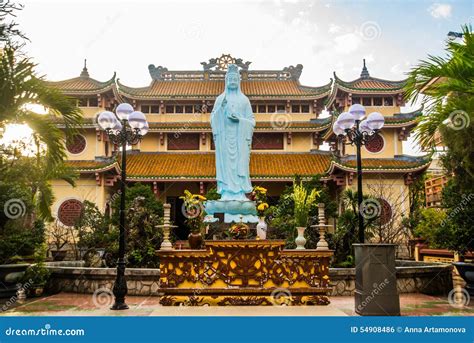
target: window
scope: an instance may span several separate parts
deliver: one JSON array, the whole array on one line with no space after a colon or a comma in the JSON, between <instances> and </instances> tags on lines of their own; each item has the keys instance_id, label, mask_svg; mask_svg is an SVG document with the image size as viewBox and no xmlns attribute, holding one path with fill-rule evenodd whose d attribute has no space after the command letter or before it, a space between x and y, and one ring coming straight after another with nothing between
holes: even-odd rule
<instances>
[{"instance_id":1,"label":"window","mask_svg":"<svg viewBox=\"0 0 474 343\"><path fill-rule=\"evenodd\" d=\"M141 108L141 112L146 113L144 114L149 113L150 113L150 106L148 105L142 105Z\"/></svg>"},{"instance_id":2,"label":"window","mask_svg":"<svg viewBox=\"0 0 474 343\"><path fill-rule=\"evenodd\" d=\"M352 104L361 104L361 98L359 97L353 97L352 100Z\"/></svg>"},{"instance_id":3,"label":"window","mask_svg":"<svg viewBox=\"0 0 474 343\"><path fill-rule=\"evenodd\" d=\"M266 113L266 105L258 105L258 113Z\"/></svg>"},{"instance_id":4,"label":"window","mask_svg":"<svg viewBox=\"0 0 474 343\"><path fill-rule=\"evenodd\" d=\"M174 113L174 106L170 105L167 105L166 108L166 113Z\"/></svg>"},{"instance_id":5,"label":"window","mask_svg":"<svg viewBox=\"0 0 474 343\"><path fill-rule=\"evenodd\" d=\"M274 105L268 105L267 108L267 112L270 113L275 113L276 111L276 106Z\"/></svg>"},{"instance_id":6,"label":"window","mask_svg":"<svg viewBox=\"0 0 474 343\"><path fill-rule=\"evenodd\" d=\"M259 150L276 150L284 148L284 138L283 133L254 133L252 141L252 149Z\"/></svg>"},{"instance_id":7,"label":"window","mask_svg":"<svg viewBox=\"0 0 474 343\"><path fill-rule=\"evenodd\" d=\"M286 106L284 105L277 105L277 112L280 113L285 113L286 111Z\"/></svg>"},{"instance_id":8,"label":"window","mask_svg":"<svg viewBox=\"0 0 474 343\"><path fill-rule=\"evenodd\" d=\"M374 136L370 138L370 139L366 144L365 146L366 150L372 153L376 153L381 152L384 146L384 142L383 137L379 134L375 134Z\"/></svg>"},{"instance_id":9,"label":"window","mask_svg":"<svg viewBox=\"0 0 474 343\"><path fill-rule=\"evenodd\" d=\"M373 106L382 106L383 100L383 98L379 97L374 97L373 100Z\"/></svg>"},{"instance_id":10,"label":"window","mask_svg":"<svg viewBox=\"0 0 474 343\"><path fill-rule=\"evenodd\" d=\"M87 98L80 98L79 101L79 106L82 107L86 107L89 105L87 105L88 103Z\"/></svg>"},{"instance_id":11,"label":"window","mask_svg":"<svg viewBox=\"0 0 474 343\"><path fill-rule=\"evenodd\" d=\"M191 105L187 105L185 106L184 107L184 112L187 113L193 113L193 106Z\"/></svg>"},{"instance_id":12,"label":"window","mask_svg":"<svg viewBox=\"0 0 474 343\"><path fill-rule=\"evenodd\" d=\"M252 108L252 112L255 113L257 112L257 108L256 105L251 105Z\"/></svg>"},{"instance_id":13,"label":"window","mask_svg":"<svg viewBox=\"0 0 474 343\"><path fill-rule=\"evenodd\" d=\"M59 207L57 217L61 223L67 226L73 226L79 218L81 214L83 209L83 205L81 201L74 199L70 199L63 202Z\"/></svg>"},{"instance_id":14,"label":"window","mask_svg":"<svg viewBox=\"0 0 474 343\"><path fill-rule=\"evenodd\" d=\"M376 199L380 205L380 214L379 218L380 222L381 225L385 225L389 223L392 220L393 214L392 208L388 201L382 198L378 198Z\"/></svg>"},{"instance_id":15,"label":"window","mask_svg":"<svg viewBox=\"0 0 474 343\"><path fill-rule=\"evenodd\" d=\"M160 106L158 105L154 105L150 106L150 113L160 113Z\"/></svg>"},{"instance_id":16,"label":"window","mask_svg":"<svg viewBox=\"0 0 474 343\"><path fill-rule=\"evenodd\" d=\"M304 113L309 113L310 111L310 106L308 105L301 105L301 112Z\"/></svg>"},{"instance_id":17,"label":"window","mask_svg":"<svg viewBox=\"0 0 474 343\"><path fill-rule=\"evenodd\" d=\"M181 133L177 132L173 134L171 133L167 135L167 144L168 150L199 150L200 137L200 133Z\"/></svg>"},{"instance_id":18,"label":"window","mask_svg":"<svg viewBox=\"0 0 474 343\"><path fill-rule=\"evenodd\" d=\"M365 97L363 98L362 99L362 105L365 106L371 106L371 98L369 97Z\"/></svg>"},{"instance_id":19,"label":"window","mask_svg":"<svg viewBox=\"0 0 474 343\"><path fill-rule=\"evenodd\" d=\"M177 105L175 107L175 112L173 112L179 114L183 113L184 107L185 106Z\"/></svg>"},{"instance_id":20,"label":"window","mask_svg":"<svg viewBox=\"0 0 474 343\"><path fill-rule=\"evenodd\" d=\"M82 153L85 149L86 145L86 140L83 135L76 134L71 138L66 140L66 148L70 154L78 154Z\"/></svg>"},{"instance_id":21,"label":"window","mask_svg":"<svg viewBox=\"0 0 474 343\"><path fill-rule=\"evenodd\" d=\"M300 105L293 105L291 106L292 110L292 113L300 113Z\"/></svg>"},{"instance_id":22,"label":"window","mask_svg":"<svg viewBox=\"0 0 474 343\"><path fill-rule=\"evenodd\" d=\"M391 97L385 97L384 100L384 106L393 106L393 98Z\"/></svg>"},{"instance_id":23,"label":"window","mask_svg":"<svg viewBox=\"0 0 474 343\"><path fill-rule=\"evenodd\" d=\"M95 98L89 98L89 107L98 107L98 98L94 97Z\"/></svg>"}]
</instances>

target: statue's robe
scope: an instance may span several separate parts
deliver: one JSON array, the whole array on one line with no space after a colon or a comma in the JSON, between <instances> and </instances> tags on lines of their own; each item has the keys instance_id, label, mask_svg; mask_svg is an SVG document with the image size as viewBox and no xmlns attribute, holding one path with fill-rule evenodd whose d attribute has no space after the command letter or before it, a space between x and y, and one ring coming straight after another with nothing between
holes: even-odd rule
<instances>
[{"instance_id":1,"label":"statue's robe","mask_svg":"<svg viewBox=\"0 0 474 343\"><path fill-rule=\"evenodd\" d=\"M255 121L249 99L240 91L240 87L234 90L228 90L226 86L226 90L216 99L211 116L211 124L215 147L217 191L221 195L223 200L246 200L245 193L250 193L252 189L249 172L250 153L251 149L253 130L255 125ZM239 119L237 122L229 117L234 113Z\"/></svg>"}]
</instances>

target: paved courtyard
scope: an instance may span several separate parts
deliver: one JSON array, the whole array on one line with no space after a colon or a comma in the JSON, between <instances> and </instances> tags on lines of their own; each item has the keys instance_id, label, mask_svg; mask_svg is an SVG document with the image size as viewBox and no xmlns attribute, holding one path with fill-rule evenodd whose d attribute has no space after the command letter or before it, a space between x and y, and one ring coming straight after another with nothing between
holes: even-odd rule
<instances>
[{"instance_id":1,"label":"paved courtyard","mask_svg":"<svg viewBox=\"0 0 474 343\"><path fill-rule=\"evenodd\" d=\"M349 316L354 315L354 297L332 297L330 306L272 306L238 307L164 307L158 304L158 297L151 297L129 296L126 300L131 309L124 311L110 311L108 308L112 299L107 297L101 298L86 294L61 293L54 295L28 300L20 304L11 305L7 310L0 313L0 315L15 316L88 316L120 315L131 316ZM431 296L420 294L401 294L401 311L403 316L435 316L439 315L462 316L474 316L474 304L461 308L456 308L450 305L446 297ZM9 299L1 299L2 307Z\"/></svg>"}]
</instances>

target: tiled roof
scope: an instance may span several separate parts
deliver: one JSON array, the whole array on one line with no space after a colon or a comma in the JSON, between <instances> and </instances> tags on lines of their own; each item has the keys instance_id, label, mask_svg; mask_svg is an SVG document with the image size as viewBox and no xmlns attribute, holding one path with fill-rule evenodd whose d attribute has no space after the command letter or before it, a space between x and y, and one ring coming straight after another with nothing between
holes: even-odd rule
<instances>
[{"instance_id":1,"label":"tiled roof","mask_svg":"<svg viewBox=\"0 0 474 343\"><path fill-rule=\"evenodd\" d=\"M392 115L394 116L385 116L385 124L390 126L394 126L396 124L405 124L413 122L414 124L416 121L416 119L422 115L422 109L419 109L414 111L405 113L397 113Z\"/></svg>"},{"instance_id":2,"label":"tiled roof","mask_svg":"<svg viewBox=\"0 0 474 343\"><path fill-rule=\"evenodd\" d=\"M359 93L390 93L401 92L406 83L406 80L394 81L380 79L368 76L369 77L361 77L355 80L351 81L344 81L337 77L334 72L335 82L335 89L340 89L344 90L348 92Z\"/></svg>"},{"instance_id":3,"label":"tiled roof","mask_svg":"<svg viewBox=\"0 0 474 343\"><path fill-rule=\"evenodd\" d=\"M106 160L68 160L66 163L67 166L72 168L77 171L81 172L104 171L112 168L116 162L114 158Z\"/></svg>"},{"instance_id":4,"label":"tiled roof","mask_svg":"<svg viewBox=\"0 0 474 343\"><path fill-rule=\"evenodd\" d=\"M362 158L362 165L363 171L371 172L378 172L382 171L387 172L407 172L423 170L428 167L431 162L431 160L425 156L423 157L416 157L401 155L399 155L394 158ZM329 169L330 174L335 168L347 171L356 171L356 161L354 156L346 156L340 159L333 160Z\"/></svg>"},{"instance_id":5,"label":"tiled roof","mask_svg":"<svg viewBox=\"0 0 474 343\"><path fill-rule=\"evenodd\" d=\"M78 77L60 81L48 81L47 83L51 86L59 89L66 94L77 95L96 95L111 89L115 84L115 72L113 76L110 80L104 82L98 81L92 78L87 75L83 75Z\"/></svg>"},{"instance_id":6,"label":"tiled roof","mask_svg":"<svg viewBox=\"0 0 474 343\"><path fill-rule=\"evenodd\" d=\"M215 97L222 93L224 89L224 80L192 81L158 81L154 80L149 87L135 88L128 87L118 82L119 87L119 91L123 96L138 99L167 98L202 98ZM278 97L283 96L317 98L321 98L329 94L331 89L330 84L320 87L311 87L301 86L297 80L243 80L241 83L242 92L251 98L266 97Z\"/></svg>"},{"instance_id":7,"label":"tiled roof","mask_svg":"<svg viewBox=\"0 0 474 343\"><path fill-rule=\"evenodd\" d=\"M279 131L283 132L292 131L318 131L326 129L331 122L331 118L328 117L323 120L317 121L289 121L286 125L280 126L277 123L269 121L261 122L257 121L255 129L256 131L265 130ZM194 130L203 131L211 131L211 127L209 122L149 122L151 131L164 131L171 130L190 131Z\"/></svg>"},{"instance_id":8,"label":"tiled roof","mask_svg":"<svg viewBox=\"0 0 474 343\"><path fill-rule=\"evenodd\" d=\"M175 180L184 179L215 179L215 154L213 153L139 153L127 155L127 169L128 179L144 179L161 180L171 179ZM324 173L328 166L331 158L330 154L322 152L323 153L252 153L250 161L250 174L253 179L286 179L291 180L297 175L304 177L310 177L314 175Z\"/></svg>"},{"instance_id":9,"label":"tiled roof","mask_svg":"<svg viewBox=\"0 0 474 343\"><path fill-rule=\"evenodd\" d=\"M396 81L392 81L371 77L369 72L367 68L365 58L363 61L363 67L359 78L355 80L351 81L344 81L337 77L335 72L334 74L335 82L335 92L338 88L340 89L355 93L384 93L397 92L401 90L404 86L406 84L406 80Z\"/></svg>"},{"instance_id":10,"label":"tiled roof","mask_svg":"<svg viewBox=\"0 0 474 343\"><path fill-rule=\"evenodd\" d=\"M215 152L203 153L148 153L132 152L127 155L127 180L171 180L175 181L196 180L215 180ZM321 151L317 152L287 153L251 153L250 170L251 178L255 180L292 180L296 175L307 179L318 174L330 174L336 169L351 172L356 172L356 162L353 156L347 156L343 158L334 160L329 152ZM425 157L413 157L402 155L394 158L373 158L363 159L363 166L364 172L411 172L423 170L428 167L431 161ZM68 161L67 165L82 173L102 172L113 169L120 172L119 160L110 159L102 161L93 160L89 161Z\"/></svg>"}]
</instances>

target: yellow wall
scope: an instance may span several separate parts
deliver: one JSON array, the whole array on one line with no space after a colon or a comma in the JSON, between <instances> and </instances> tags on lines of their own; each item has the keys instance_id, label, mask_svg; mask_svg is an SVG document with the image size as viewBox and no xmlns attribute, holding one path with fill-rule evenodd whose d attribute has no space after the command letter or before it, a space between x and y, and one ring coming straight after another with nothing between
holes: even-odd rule
<instances>
[{"instance_id":1,"label":"yellow wall","mask_svg":"<svg viewBox=\"0 0 474 343\"><path fill-rule=\"evenodd\" d=\"M76 185L74 188L64 181L60 180L56 180L52 181L52 184L55 200L52 207L53 216L56 216L59 207L63 201L70 199L76 199L82 201L87 200L96 204L102 212L105 208L106 194L106 188L103 186L98 186L96 182L94 174L87 176L81 176L81 178L76 181Z\"/></svg>"}]
</instances>

